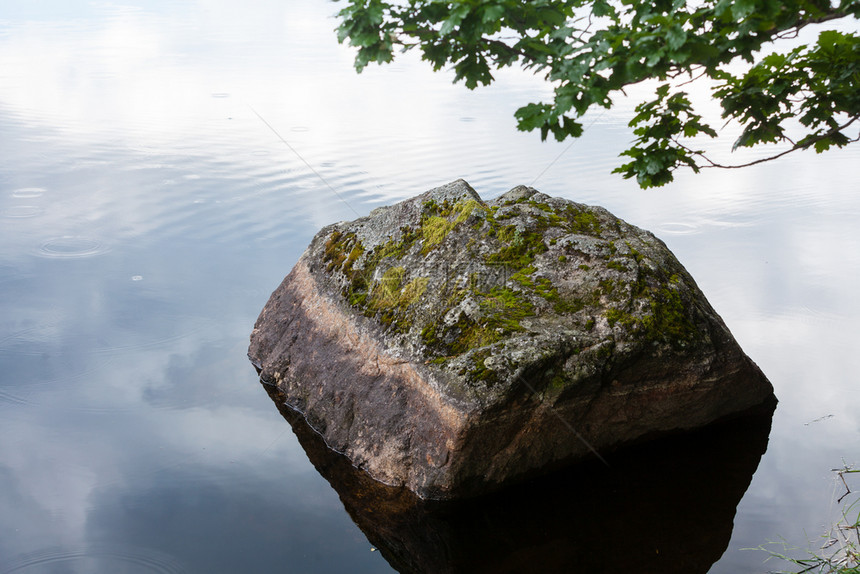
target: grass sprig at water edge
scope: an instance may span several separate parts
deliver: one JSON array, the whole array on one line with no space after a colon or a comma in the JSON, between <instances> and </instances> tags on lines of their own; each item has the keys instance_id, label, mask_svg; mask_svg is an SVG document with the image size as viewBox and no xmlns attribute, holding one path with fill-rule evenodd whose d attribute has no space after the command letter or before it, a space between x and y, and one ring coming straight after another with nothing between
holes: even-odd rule
<instances>
[{"instance_id":1,"label":"grass sprig at water edge","mask_svg":"<svg viewBox=\"0 0 860 574\"><path fill-rule=\"evenodd\" d=\"M824 541L817 550L806 549L806 557L799 558L790 556L800 549L785 542L767 544L757 547L770 555L767 560L779 559L792 565L792 569L773 571L782 574L802 574L806 573L825 574L860 574L860 492L852 491L846 479L846 475L860 473L860 469L856 469L844 463L842 468L833 469L839 481L844 485L845 491L837 500L838 505L842 503L841 518L821 536ZM782 547L782 552L772 549L776 544Z\"/></svg>"}]
</instances>

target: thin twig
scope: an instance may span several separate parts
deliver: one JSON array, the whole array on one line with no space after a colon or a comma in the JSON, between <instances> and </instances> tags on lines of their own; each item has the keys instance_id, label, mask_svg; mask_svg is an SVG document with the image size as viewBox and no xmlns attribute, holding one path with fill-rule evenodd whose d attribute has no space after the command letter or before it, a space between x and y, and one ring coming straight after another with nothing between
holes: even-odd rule
<instances>
[{"instance_id":1,"label":"thin twig","mask_svg":"<svg viewBox=\"0 0 860 574\"><path fill-rule=\"evenodd\" d=\"M860 116L854 116L849 121L826 132L801 143L794 144L791 148L777 154L742 164L730 165L726 165L715 162L708 157L703 152L694 150L686 146L676 139L672 138L673 143L691 154L700 157L710 165L698 166L702 169L708 168L737 169L748 167L775 160L796 151L808 149L816 143L834 135L839 132L848 127L860 118ZM860 134L855 138L849 139L847 143L852 143L860 141Z\"/></svg>"},{"instance_id":2,"label":"thin twig","mask_svg":"<svg viewBox=\"0 0 860 574\"><path fill-rule=\"evenodd\" d=\"M683 82L677 85L676 87L681 87L694 82L707 75L707 69L703 66L701 66L703 72L694 77L693 74L693 67L697 67L694 66L688 71L690 75L690 79Z\"/></svg>"},{"instance_id":3,"label":"thin twig","mask_svg":"<svg viewBox=\"0 0 860 574\"><path fill-rule=\"evenodd\" d=\"M846 489L846 491L837 501L837 503L841 503L843 499L851 493L851 491L844 477L845 469L838 471L838 475Z\"/></svg>"}]
</instances>

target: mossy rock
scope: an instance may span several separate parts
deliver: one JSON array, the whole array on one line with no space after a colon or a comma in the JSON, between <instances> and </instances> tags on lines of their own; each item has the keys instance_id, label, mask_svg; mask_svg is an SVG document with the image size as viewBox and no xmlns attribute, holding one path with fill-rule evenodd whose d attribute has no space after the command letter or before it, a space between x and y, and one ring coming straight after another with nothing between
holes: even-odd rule
<instances>
[{"instance_id":1,"label":"mossy rock","mask_svg":"<svg viewBox=\"0 0 860 574\"><path fill-rule=\"evenodd\" d=\"M321 230L263 311L255 327L249 354L265 379L280 387L290 404L316 423L329 444L382 481L405 485L422 496L449 498L467 495L570 460L661 433L698 427L759 403L772 394L772 386L742 351L690 276L664 243L648 232L624 222L602 208L551 197L522 185L486 203L461 179L356 220L334 224Z\"/></svg>"}]
</instances>

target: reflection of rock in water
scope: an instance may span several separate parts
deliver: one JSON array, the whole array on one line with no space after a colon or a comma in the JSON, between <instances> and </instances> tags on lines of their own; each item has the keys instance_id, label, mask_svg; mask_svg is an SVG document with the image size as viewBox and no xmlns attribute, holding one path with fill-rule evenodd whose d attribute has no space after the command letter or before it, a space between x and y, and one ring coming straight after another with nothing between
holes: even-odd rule
<instances>
[{"instance_id":1,"label":"reflection of rock in water","mask_svg":"<svg viewBox=\"0 0 860 574\"><path fill-rule=\"evenodd\" d=\"M351 465L346 458L328 449L319 434L307 425L302 415L285 406L280 390L264 384L283 416L287 419L313 464L337 491L351 517L392 566L401 573L612 572L705 573L724 552L730 540L736 507L748 486L767 445L774 405L770 404L754 412L690 433L631 448L609 455L610 469L597 462L580 464L559 473L510 488L490 496L457 502L430 502L419 499L406 490L382 485Z\"/></svg>"}]
</instances>

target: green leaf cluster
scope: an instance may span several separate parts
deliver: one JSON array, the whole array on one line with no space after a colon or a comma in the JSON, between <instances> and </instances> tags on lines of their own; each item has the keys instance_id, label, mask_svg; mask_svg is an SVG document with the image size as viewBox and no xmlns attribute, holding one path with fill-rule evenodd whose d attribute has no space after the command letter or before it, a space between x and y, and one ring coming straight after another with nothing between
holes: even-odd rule
<instances>
[{"instance_id":1,"label":"green leaf cluster","mask_svg":"<svg viewBox=\"0 0 860 574\"><path fill-rule=\"evenodd\" d=\"M716 131L702 121L701 115L695 114L685 91L669 95L669 84L664 84L656 90L657 99L640 104L636 109L637 114L629 123L637 137L633 147L621 153L633 160L615 169L614 172L623 174L625 178L635 177L642 188L665 185L673 179L672 173L678 166L685 165L698 172L699 168L694 157L703 153L678 143L679 137L692 138L702 134L712 137L717 137Z\"/></svg>"},{"instance_id":2,"label":"green leaf cluster","mask_svg":"<svg viewBox=\"0 0 860 574\"><path fill-rule=\"evenodd\" d=\"M703 151L690 148L689 141L700 136L716 137L716 131L701 120L681 86L682 82L710 80L726 120L738 122L744 128L735 149L773 143L788 143L790 150L813 148L819 152L857 140L860 84L860 38L857 34L824 30L813 45L796 47L786 54L761 55L775 43L794 36L807 26L860 17L860 0L560 0L348 0L339 14L338 39L356 48L356 68L361 71L369 62L391 62L396 51L417 49L434 70L452 68L455 82L462 82L471 89L494 82L493 71L516 64L543 76L554 89L550 101L527 103L515 112L518 128L560 140L583 135L582 116L595 107L611 108L614 97L627 87L649 79L662 81L654 100L640 104L632 123L637 138L623 154L631 160L616 171L627 177L635 177L642 187L660 186L672 180L676 168L725 167L707 159ZM747 61L748 71L735 75L735 61Z\"/></svg>"},{"instance_id":3,"label":"green leaf cluster","mask_svg":"<svg viewBox=\"0 0 860 574\"><path fill-rule=\"evenodd\" d=\"M759 144L787 141L800 148L813 147L819 153L833 146L842 147L851 141L845 130L860 115L860 36L832 31L822 31L814 45L795 48L787 54L774 53L765 57L747 72L736 76L726 72L717 75L722 83L714 94L722 100L725 117L738 121L746 127L734 147L752 147ZM796 141L792 141L786 130L787 121L795 117L805 129L803 137Z\"/></svg>"}]
</instances>

